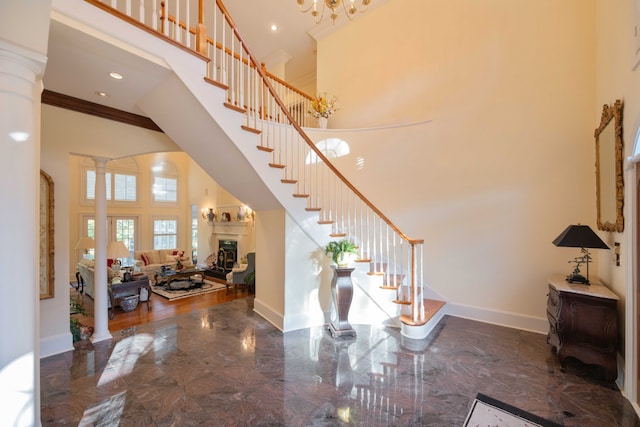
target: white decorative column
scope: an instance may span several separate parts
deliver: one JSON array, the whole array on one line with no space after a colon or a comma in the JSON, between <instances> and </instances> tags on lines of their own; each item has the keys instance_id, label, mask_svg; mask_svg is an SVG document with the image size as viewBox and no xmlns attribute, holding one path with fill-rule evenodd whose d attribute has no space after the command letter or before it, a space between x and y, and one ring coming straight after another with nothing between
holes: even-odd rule
<instances>
[{"instance_id":1,"label":"white decorative column","mask_svg":"<svg viewBox=\"0 0 640 427\"><path fill-rule=\"evenodd\" d=\"M105 168L109 159L106 158L94 157L94 161L96 166L95 197L95 247L94 280L95 288L94 311L94 333L92 337L92 342L97 342L112 338L108 328L108 305L107 272L107 225L106 202L106 179Z\"/></svg>"},{"instance_id":2,"label":"white decorative column","mask_svg":"<svg viewBox=\"0 0 640 427\"><path fill-rule=\"evenodd\" d=\"M39 193L40 147L40 131L35 126L39 121L40 109L41 77L46 61L45 56L4 41L0 37L0 175L3 205L0 209L0 222L3 226L3 236L0 240L0 263L3 273L0 303L0 374L0 417L4 422L13 426L39 425L39 366L40 360L39 341L40 335L39 322Z\"/></svg>"}]
</instances>

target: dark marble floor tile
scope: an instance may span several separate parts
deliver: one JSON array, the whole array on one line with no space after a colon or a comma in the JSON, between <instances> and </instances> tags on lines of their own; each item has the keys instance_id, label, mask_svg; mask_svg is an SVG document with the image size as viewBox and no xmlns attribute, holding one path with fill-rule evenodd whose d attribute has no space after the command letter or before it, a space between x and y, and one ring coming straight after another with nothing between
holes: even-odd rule
<instances>
[{"instance_id":1,"label":"dark marble floor tile","mask_svg":"<svg viewBox=\"0 0 640 427\"><path fill-rule=\"evenodd\" d=\"M317 327L283 334L248 309L248 302L242 299L156 322L114 332L112 340L83 347L41 360L41 401L42 425L229 426L454 426L462 424L476 394L480 392L566 426L640 426L632 405L610 384L603 384L581 366L560 367L543 335L446 316L427 339L417 341L402 337L397 329L354 324L358 337L333 340L325 328Z\"/></svg>"}]
</instances>

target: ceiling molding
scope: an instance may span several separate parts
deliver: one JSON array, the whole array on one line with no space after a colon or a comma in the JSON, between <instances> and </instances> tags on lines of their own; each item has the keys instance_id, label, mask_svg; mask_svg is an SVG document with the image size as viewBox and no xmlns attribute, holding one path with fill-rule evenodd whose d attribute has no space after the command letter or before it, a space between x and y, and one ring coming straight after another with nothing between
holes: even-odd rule
<instances>
[{"instance_id":1,"label":"ceiling molding","mask_svg":"<svg viewBox=\"0 0 640 427\"><path fill-rule=\"evenodd\" d=\"M162 129L149 118L84 100L55 92L44 90L40 101L44 104L50 105L98 117L123 123L163 133Z\"/></svg>"}]
</instances>

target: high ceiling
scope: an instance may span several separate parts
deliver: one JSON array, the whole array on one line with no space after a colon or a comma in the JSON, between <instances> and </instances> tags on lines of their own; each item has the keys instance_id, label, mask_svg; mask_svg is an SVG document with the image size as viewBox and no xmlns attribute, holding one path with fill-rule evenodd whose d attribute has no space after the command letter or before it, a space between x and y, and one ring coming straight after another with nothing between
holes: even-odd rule
<instances>
[{"instance_id":1,"label":"high ceiling","mask_svg":"<svg viewBox=\"0 0 640 427\"><path fill-rule=\"evenodd\" d=\"M44 78L45 89L130 112L142 114L136 106L136 101L149 89L157 84L166 76L167 70L155 63L152 58L146 58L112 45L72 27L53 20L51 24L47 65ZM282 62L282 58L291 58L286 64L285 79L290 82L315 80L316 60L316 41L310 34L326 34L349 23L342 15L334 27L326 15L322 23L316 25L310 13L301 14L296 0L223 0L243 37L258 60L269 65ZM106 74L114 69L127 77L122 82L115 82ZM379 5L389 0L374 0L368 10ZM96 95L97 91L108 92L109 98L103 98ZM279 28L274 32L270 28L274 23Z\"/></svg>"}]
</instances>

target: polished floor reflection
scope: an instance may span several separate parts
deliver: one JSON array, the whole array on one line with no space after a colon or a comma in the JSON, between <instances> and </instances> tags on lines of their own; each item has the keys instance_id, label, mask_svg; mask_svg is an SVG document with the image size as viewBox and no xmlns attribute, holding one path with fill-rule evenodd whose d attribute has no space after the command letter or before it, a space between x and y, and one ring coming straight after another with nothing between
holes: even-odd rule
<instances>
[{"instance_id":1,"label":"polished floor reflection","mask_svg":"<svg viewBox=\"0 0 640 427\"><path fill-rule=\"evenodd\" d=\"M252 311L252 296L116 332L112 341L86 345L69 352L43 359L41 363L41 393L42 425L141 426L330 426L349 425L372 426L458 426L462 424L476 394L480 392L566 426L640 426L638 419L629 402L616 390L573 368L563 373L545 341L545 336L453 317L446 317L426 341L413 341L402 338L398 330L355 325L359 337L333 340L324 328L313 328L283 334Z\"/></svg>"}]
</instances>

